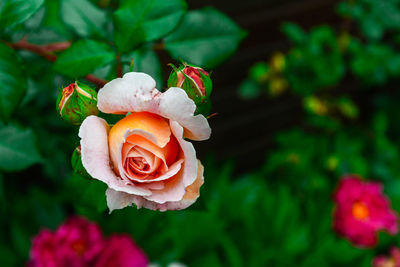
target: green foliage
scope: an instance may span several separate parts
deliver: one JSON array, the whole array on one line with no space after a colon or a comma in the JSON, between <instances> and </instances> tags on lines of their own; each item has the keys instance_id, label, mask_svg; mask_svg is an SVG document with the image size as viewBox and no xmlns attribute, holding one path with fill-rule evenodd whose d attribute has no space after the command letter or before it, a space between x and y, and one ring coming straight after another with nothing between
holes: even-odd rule
<instances>
[{"instance_id":1,"label":"green foliage","mask_svg":"<svg viewBox=\"0 0 400 267\"><path fill-rule=\"evenodd\" d=\"M121 59L124 64L125 69L128 70L133 63L133 71L142 72L146 73L155 78L157 87L159 89L163 88L163 76L162 67L159 59L156 52L149 47L143 47L123 56Z\"/></svg>"},{"instance_id":2,"label":"green foliage","mask_svg":"<svg viewBox=\"0 0 400 267\"><path fill-rule=\"evenodd\" d=\"M0 92L0 120L4 121L8 121L11 115L18 106L26 92L27 81L25 76L22 70L21 65L19 58L13 50L4 44L0 44L0 84L2 84Z\"/></svg>"},{"instance_id":3,"label":"green foliage","mask_svg":"<svg viewBox=\"0 0 400 267\"><path fill-rule=\"evenodd\" d=\"M14 26L18 24L22 23L35 14L44 2L44 0L3 0L0 4L0 27L1 29Z\"/></svg>"},{"instance_id":4,"label":"green foliage","mask_svg":"<svg viewBox=\"0 0 400 267\"><path fill-rule=\"evenodd\" d=\"M0 126L0 169L7 171L16 171L24 169L32 164L40 162L41 158L35 144L35 137L31 129L23 129L15 125L10 124L7 126Z\"/></svg>"},{"instance_id":5,"label":"green foliage","mask_svg":"<svg viewBox=\"0 0 400 267\"><path fill-rule=\"evenodd\" d=\"M166 50L170 53L173 58L177 58L192 64L198 65L210 69L214 68L231 56L238 47L239 43L247 34L235 24L230 18L218 11L212 8L205 8L205 9L194 11L190 11L185 15L181 24L169 35L164 39Z\"/></svg>"},{"instance_id":6,"label":"green foliage","mask_svg":"<svg viewBox=\"0 0 400 267\"><path fill-rule=\"evenodd\" d=\"M102 10L97 7L88 0L60 0L61 2L60 10L62 10L60 14L63 21L73 32L83 37L96 37L105 35L105 25L107 21L107 16L104 10Z\"/></svg>"},{"instance_id":7,"label":"green foliage","mask_svg":"<svg viewBox=\"0 0 400 267\"><path fill-rule=\"evenodd\" d=\"M314 28L306 37L306 40L299 44L292 50L288 54L286 59L287 65L285 71L285 75L294 92L301 94L307 95L319 89L323 89L330 86L334 85L340 81L344 74L345 69L344 62L337 43L335 34L330 27L324 26Z\"/></svg>"},{"instance_id":8,"label":"green foliage","mask_svg":"<svg viewBox=\"0 0 400 267\"><path fill-rule=\"evenodd\" d=\"M96 69L101 67L108 63L112 62L115 57L114 51L110 47L103 43L91 40L82 40L75 43L68 49L61 53L54 65L54 69L59 72L63 74L72 78L77 78L83 76L92 72Z\"/></svg>"},{"instance_id":9,"label":"green foliage","mask_svg":"<svg viewBox=\"0 0 400 267\"><path fill-rule=\"evenodd\" d=\"M134 1L124 0L120 5L119 9L115 12L113 16L115 27L114 37L116 45L120 52L126 52L144 42L152 41L161 38L167 34L177 26L186 11L186 2L183 0L144 0Z\"/></svg>"},{"instance_id":10,"label":"green foliage","mask_svg":"<svg viewBox=\"0 0 400 267\"><path fill-rule=\"evenodd\" d=\"M238 93L244 98L256 97L261 92L266 90L275 95L272 91L278 85L287 83L288 86L278 86L282 91L288 87L293 93L305 96L316 94L323 94L323 91L338 89L340 82L344 79L346 70L362 82L370 86L381 85L400 76L400 59L397 48L398 43L400 12L400 2L396 0L361 0L359 1L342 1L338 6L338 11L343 17L343 28L340 34L336 33L332 26L316 26L307 33L298 25L291 23L283 23L282 30L294 46L285 54L285 66L281 75L270 75L270 70L264 70L264 74L260 72L259 76L267 78L261 80L249 73L249 78L244 81ZM360 29L360 34L350 35L349 26L354 19ZM268 64L269 68L274 68L273 58ZM255 92L249 95L245 92Z\"/></svg>"},{"instance_id":11,"label":"green foliage","mask_svg":"<svg viewBox=\"0 0 400 267\"><path fill-rule=\"evenodd\" d=\"M396 31L400 31L400 12L399 5L400 1L396 0L385 0L379 1L360 0L356 1L344 1L338 5L338 10L340 14L352 18L356 20L361 31L366 38L374 41L382 39L385 33Z\"/></svg>"}]
</instances>

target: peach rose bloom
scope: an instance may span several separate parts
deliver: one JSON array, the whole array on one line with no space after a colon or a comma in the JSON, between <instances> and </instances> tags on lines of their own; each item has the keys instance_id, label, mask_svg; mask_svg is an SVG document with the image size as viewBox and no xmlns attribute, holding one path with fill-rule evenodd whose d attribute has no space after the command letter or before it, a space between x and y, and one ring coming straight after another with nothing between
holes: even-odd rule
<instances>
[{"instance_id":1,"label":"peach rose bloom","mask_svg":"<svg viewBox=\"0 0 400 267\"><path fill-rule=\"evenodd\" d=\"M114 126L110 127L105 120L96 116L88 116L80 127L79 134L81 141L81 153L83 166L92 177L105 183L109 186L106 192L107 202L110 212L115 209L121 209L134 203L138 208L143 207L150 209L163 211L183 209L194 203L198 197L200 188L203 183L203 166L196 157L196 152L192 144L184 139L199 140L205 140L209 138L211 131L207 119L202 115L193 116L196 108L194 103L181 88L173 87L162 93L155 88L156 84L153 78L144 73L129 72L122 77L115 79L106 84L98 93L98 109L104 113L127 114L124 118L117 122Z\"/></svg>"}]
</instances>

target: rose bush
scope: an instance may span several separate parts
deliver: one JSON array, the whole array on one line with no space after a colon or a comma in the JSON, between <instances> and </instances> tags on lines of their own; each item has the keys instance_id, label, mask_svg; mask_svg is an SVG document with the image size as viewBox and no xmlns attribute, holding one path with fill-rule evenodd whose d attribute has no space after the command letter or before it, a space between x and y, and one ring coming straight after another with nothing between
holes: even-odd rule
<instances>
[{"instance_id":1,"label":"rose bush","mask_svg":"<svg viewBox=\"0 0 400 267\"><path fill-rule=\"evenodd\" d=\"M183 209L194 203L199 195L200 188L203 183L203 166L196 157L196 152L193 145L184 138L201 141L208 139L211 133L211 129L206 118L202 115L194 115L196 105L181 88L173 87L162 93L156 89L156 83L153 78L144 73L129 72L121 78L113 79L98 91L98 109L104 113L123 114L128 114L111 128L105 120L96 116L88 116L80 127L79 134L81 142L82 163L89 174L94 178L104 182L109 186L106 192L108 206L110 211L123 208L134 203L138 208L143 207L160 211Z\"/></svg>"}]
</instances>

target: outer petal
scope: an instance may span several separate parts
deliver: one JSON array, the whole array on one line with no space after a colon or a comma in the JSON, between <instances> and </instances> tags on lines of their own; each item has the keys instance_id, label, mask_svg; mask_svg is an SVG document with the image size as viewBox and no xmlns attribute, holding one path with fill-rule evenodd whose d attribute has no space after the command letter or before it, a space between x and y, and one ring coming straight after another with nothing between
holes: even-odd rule
<instances>
[{"instance_id":1,"label":"outer petal","mask_svg":"<svg viewBox=\"0 0 400 267\"><path fill-rule=\"evenodd\" d=\"M160 102L159 111L161 115L179 123L179 124L185 128L184 136L190 139L195 140L205 140L209 138L211 134L211 129L206 118L202 115L193 116L196 109L195 103L189 98L184 90L176 87L172 87L162 94Z\"/></svg>"},{"instance_id":2,"label":"outer petal","mask_svg":"<svg viewBox=\"0 0 400 267\"><path fill-rule=\"evenodd\" d=\"M146 111L160 115L171 120L176 121L185 128L185 137L195 140L204 140L208 139L211 133L211 129L206 118L202 115L198 115L194 116L194 112L196 108L194 103L182 89L173 87L162 93L155 88L156 83L153 78L144 73L131 72L126 74L121 78L115 79L106 84L103 88L99 90L98 97L98 107L102 112L109 113L122 113Z\"/></svg>"},{"instance_id":3,"label":"outer petal","mask_svg":"<svg viewBox=\"0 0 400 267\"><path fill-rule=\"evenodd\" d=\"M155 80L150 76L144 73L131 72L126 74L121 78L117 78L111 81L98 91L98 109L105 113L121 113L145 111L152 111L157 109L158 103L156 96L162 94L155 88L156 84Z\"/></svg>"},{"instance_id":4,"label":"outer petal","mask_svg":"<svg viewBox=\"0 0 400 267\"><path fill-rule=\"evenodd\" d=\"M116 191L112 189L108 188L106 191L106 195L107 205L109 209L110 213L114 210L118 209L122 209L126 207L131 205L134 201L135 195L128 194L124 192Z\"/></svg>"},{"instance_id":5,"label":"outer petal","mask_svg":"<svg viewBox=\"0 0 400 267\"><path fill-rule=\"evenodd\" d=\"M94 178L102 181L107 184L109 188L119 191L122 191L131 194L135 194L144 196L152 194L150 190L136 187L132 184L128 184L119 177L116 176L110 166L110 162L108 146L108 140L107 136L109 129L109 127L105 120L95 116L89 116L83 122L79 130L79 137L81 138L81 142L82 163L88 173Z\"/></svg>"},{"instance_id":6,"label":"outer petal","mask_svg":"<svg viewBox=\"0 0 400 267\"><path fill-rule=\"evenodd\" d=\"M164 211L169 210L179 210L187 208L195 202L199 196L200 192L200 188L204 182L204 177L203 175L204 169L200 161L198 159L198 168L197 177L194 183L186 188L186 193L180 201L174 201L168 202L161 204L151 201L147 200L143 197L137 196L132 196L131 201L135 203L138 208L144 207L148 209Z\"/></svg>"}]
</instances>

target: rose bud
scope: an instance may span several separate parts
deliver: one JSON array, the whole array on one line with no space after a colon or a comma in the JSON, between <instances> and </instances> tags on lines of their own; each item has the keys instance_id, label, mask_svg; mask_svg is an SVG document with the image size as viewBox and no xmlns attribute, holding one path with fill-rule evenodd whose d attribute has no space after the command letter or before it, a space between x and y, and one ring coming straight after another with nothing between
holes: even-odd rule
<instances>
[{"instance_id":1,"label":"rose bud","mask_svg":"<svg viewBox=\"0 0 400 267\"><path fill-rule=\"evenodd\" d=\"M93 115L97 115L99 111L97 107L97 94L95 90L86 85L79 82L75 82L64 88L59 95L57 101L57 110L61 117L72 124L76 125L80 125L84 119L88 116Z\"/></svg>"},{"instance_id":2,"label":"rose bud","mask_svg":"<svg viewBox=\"0 0 400 267\"><path fill-rule=\"evenodd\" d=\"M177 87L182 88L195 103L197 107L196 112L198 114L202 114L206 116L209 114L211 107L211 103L209 99L212 89L212 82L207 72L201 68L193 65L185 64L177 68L172 65L173 69L168 80L168 87Z\"/></svg>"}]
</instances>

